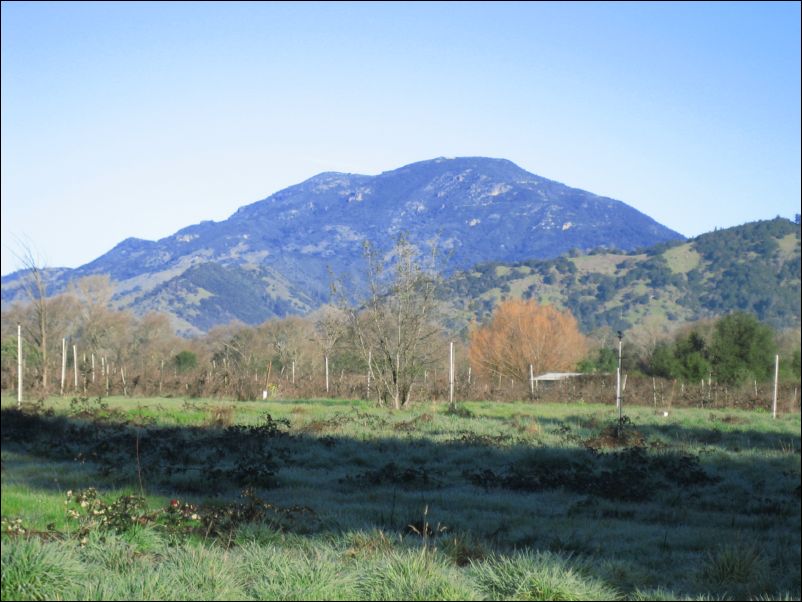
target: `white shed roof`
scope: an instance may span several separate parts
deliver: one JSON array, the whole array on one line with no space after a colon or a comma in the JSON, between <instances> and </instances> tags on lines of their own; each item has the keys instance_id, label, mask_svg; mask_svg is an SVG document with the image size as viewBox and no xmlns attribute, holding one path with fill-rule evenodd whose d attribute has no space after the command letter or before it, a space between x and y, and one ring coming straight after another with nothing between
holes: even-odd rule
<instances>
[{"instance_id":1,"label":"white shed roof","mask_svg":"<svg viewBox=\"0 0 802 602\"><path fill-rule=\"evenodd\" d=\"M549 372L534 377L534 381L557 381L566 379L582 375L582 373L570 372Z\"/></svg>"}]
</instances>

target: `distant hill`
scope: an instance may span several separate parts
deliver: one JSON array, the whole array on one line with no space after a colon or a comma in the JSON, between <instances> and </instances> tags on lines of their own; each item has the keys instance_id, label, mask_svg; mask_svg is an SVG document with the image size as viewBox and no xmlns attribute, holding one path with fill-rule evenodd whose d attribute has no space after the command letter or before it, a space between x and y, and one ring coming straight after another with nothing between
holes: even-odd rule
<instances>
[{"instance_id":1,"label":"distant hill","mask_svg":"<svg viewBox=\"0 0 802 602\"><path fill-rule=\"evenodd\" d=\"M627 251L663 242L682 240L682 236L620 201L600 196L534 175L506 160L474 157L423 161L375 176L325 172L238 210L228 220L192 225L156 242L129 238L99 258L77 269L49 270L51 294L64 290L69 281L92 274L109 274L116 286L115 305L141 314L153 310L168 312L179 332L197 333L234 319L253 324L272 317L311 311L329 299L329 273L352 275L358 287L362 265L362 244L366 239L387 250L401 232L420 247L436 237L449 257L449 270L464 269L481 262L515 262L556 257L573 249L607 248ZM2 298L4 305L20 297L19 273L3 277Z\"/></svg>"},{"instance_id":2,"label":"distant hill","mask_svg":"<svg viewBox=\"0 0 802 602\"><path fill-rule=\"evenodd\" d=\"M661 244L631 253L596 252L567 255L551 260L533 260L508 264L496 262L481 264L455 275L444 295L452 309L452 314L466 319L485 316L501 298L515 297L552 303L571 310L585 332L604 326L624 330L649 320L658 323L689 321L718 316L737 310L752 312L761 320L778 328L800 327L800 226L786 219L776 218L704 234L691 240Z\"/></svg>"}]
</instances>

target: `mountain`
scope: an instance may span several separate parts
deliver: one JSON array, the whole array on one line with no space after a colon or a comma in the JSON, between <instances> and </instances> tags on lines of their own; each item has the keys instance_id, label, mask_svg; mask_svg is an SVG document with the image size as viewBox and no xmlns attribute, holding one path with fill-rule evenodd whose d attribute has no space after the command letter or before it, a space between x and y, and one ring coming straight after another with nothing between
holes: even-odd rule
<instances>
[{"instance_id":1,"label":"mountain","mask_svg":"<svg viewBox=\"0 0 802 602\"><path fill-rule=\"evenodd\" d=\"M463 269L480 262L509 262L556 257L573 249L605 248L626 251L683 238L621 201L600 196L531 174L508 160L473 157L423 161L374 176L326 172L241 208L225 221L195 224L157 241L128 238L101 257L75 270L55 270L50 292L62 291L70 280L93 274L109 274L116 287L115 304L141 314L155 309L173 315L177 329L190 335L234 319L253 324L275 316L311 311L329 299L329 273L352 276L359 287L363 241L368 240L386 250L402 232L415 244L422 247L435 238L449 259L448 270ZM2 297L4 305L19 296L19 272L3 279Z\"/></svg>"},{"instance_id":2,"label":"mountain","mask_svg":"<svg viewBox=\"0 0 802 602\"><path fill-rule=\"evenodd\" d=\"M571 310L585 332L606 326L616 330L626 330L636 325L668 330L672 324L719 316L738 310L753 313L761 320L777 328L799 328L802 297L802 281L800 277L800 225L782 217L707 233L690 240L665 243L634 253L592 252L588 254L575 253L550 260L532 260L507 264L496 262L482 264L454 275L443 295L449 302L452 325L464 324L472 318L483 319L500 299L515 297L552 303Z\"/></svg>"}]
</instances>

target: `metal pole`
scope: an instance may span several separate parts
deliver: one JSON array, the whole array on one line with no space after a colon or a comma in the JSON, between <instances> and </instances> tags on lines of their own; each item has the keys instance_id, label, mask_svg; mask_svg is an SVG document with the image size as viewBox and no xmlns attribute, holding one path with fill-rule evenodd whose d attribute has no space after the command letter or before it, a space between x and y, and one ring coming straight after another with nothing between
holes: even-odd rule
<instances>
[{"instance_id":1,"label":"metal pole","mask_svg":"<svg viewBox=\"0 0 802 602\"><path fill-rule=\"evenodd\" d=\"M329 392L329 369L328 356L326 353L325 358L325 375L326 393L328 396Z\"/></svg>"},{"instance_id":2,"label":"metal pole","mask_svg":"<svg viewBox=\"0 0 802 602\"><path fill-rule=\"evenodd\" d=\"M779 355L775 355L775 367L774 388L772 410L773 418L777 418L777 408L778 386L779 357Z\"/></svg>"},{"instance_id":3,"label":"metal pole","mask_svg":"<svg viewBox=\"0 0 802 602\"><path fill-rule=\"evenodd\" d=\"M367 379L367 386L366 399L369 400L370 398L370 380L372 361L372 350L369 350L368 364Z\"/></svg>"},{"instance_id":4,"label":"metal pole","mask_svg":"<svg viewBox=\"0 0 802 602\"><path fill-rule=\"evenodd\" d=\"M616 404L618 411L618 419L621 420L622 416L621 387L621 377L622 355L622 340L623 336L621 331L618 331L619 344L618 355L617 381L616 388Z\"/></svg>"},{"instance_id":5,"label":"metal pole","mask_svg":"<svg viewBox=\"0 0 802 602\"><path fill-rule=\"evenodd\" d=\"M22 357L22 347L21 326L22 325L18 324L18 380L17 401L17 405L18 409L21 407L22 395L23 378Z\"/></svg>"},{"instance_id":6,"label":"metal pole","mask_svg":"<svg viewBox=\"0 0 802 602\"><path fill-rule=\"evenodd\" d=\"M62 360L61 383L60 393L63 397L64 391L66 372L66 355L67 351L66 342L66 338L62 338Z\"/></svg>"}]
</instances>

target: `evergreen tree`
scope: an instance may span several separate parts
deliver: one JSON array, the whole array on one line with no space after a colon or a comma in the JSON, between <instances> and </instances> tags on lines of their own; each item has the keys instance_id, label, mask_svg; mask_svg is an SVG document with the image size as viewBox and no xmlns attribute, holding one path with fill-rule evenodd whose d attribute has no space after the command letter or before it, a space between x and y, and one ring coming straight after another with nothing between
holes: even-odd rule
<instances>
[{"instance_id":1,"label":"evergreen tree","mask_svg":"<svg viewBox=\"0 0 802 602\"><path fill-rule=\"evenodd\" d=\"M719 320L715 327L711 349L711 355L714 373L720 382L732 384L741 384L748 379L767 380L772 374L776 349L771 328L759 322L753 315L737 311Z\"/></svg>"}]
</instances>

